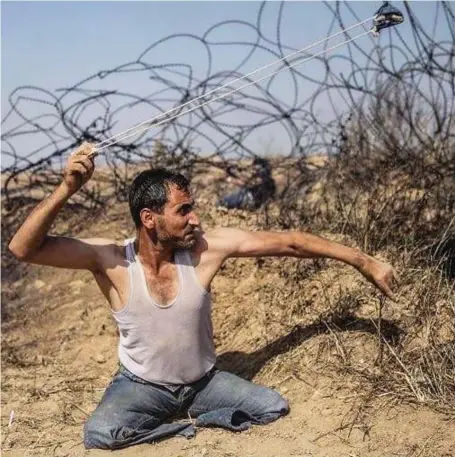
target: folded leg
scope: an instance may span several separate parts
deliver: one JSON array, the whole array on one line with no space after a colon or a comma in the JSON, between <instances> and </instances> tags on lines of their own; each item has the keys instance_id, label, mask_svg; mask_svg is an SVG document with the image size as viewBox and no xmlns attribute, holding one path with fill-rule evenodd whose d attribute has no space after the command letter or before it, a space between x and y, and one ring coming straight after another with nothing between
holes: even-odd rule
<instances>
[{"instance_id":1,"label":"folded leg","mask_svg":"<svg viewBox=\"0 0 455 457\"><path fill-rule=\"evenodd\" d=\"M197 393L189 410L190 415L198 418L196 425L205 426L216 425L228 428L232 430L242 430L248 427L251 423L264 424L271 422L286 414L289 410L289 403L277 392L267 387L250 382L228 372L218 371L203 390Z\"/></svg>"},{"instance_id":2,"label":"folded leg","mask_svg":"<svg viewBox=\"0 0 455 457\"><path fill-rule=\"evenodd\" d=\"M138 444L154 442L159 439L178 434L190 433L189 424L175 423L162 423L174 416L179 408L179 402L169 391L154 385L132 381L122 373L118 373L113 379L110 385L106 390L101 401L84 426L84 444L86 448L119 449Z\"/></svg>"}]
</instances>

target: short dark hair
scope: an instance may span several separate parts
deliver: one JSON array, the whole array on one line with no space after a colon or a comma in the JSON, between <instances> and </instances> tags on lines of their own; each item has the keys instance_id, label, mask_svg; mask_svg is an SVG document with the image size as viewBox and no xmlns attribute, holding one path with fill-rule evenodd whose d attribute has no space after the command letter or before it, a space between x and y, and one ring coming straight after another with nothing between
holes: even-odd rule
<instances>
[{"instance_id":1,"label":"short dark hair","mask_svg":"<svg viewBox=\"0 0 455 457\"><path fill-rule=\"evenodd\" d=\"M141 224L140 213L143 208L148 208L157 213L163 213L164 205L168 202L168 197L171 185L175 185L180 190L189 191L189 182L182 174L173 172L162 168L143 171L135 177L129 191L129 205L131 214L136 227L140 227Z\"/></svg>"}]
</instances>

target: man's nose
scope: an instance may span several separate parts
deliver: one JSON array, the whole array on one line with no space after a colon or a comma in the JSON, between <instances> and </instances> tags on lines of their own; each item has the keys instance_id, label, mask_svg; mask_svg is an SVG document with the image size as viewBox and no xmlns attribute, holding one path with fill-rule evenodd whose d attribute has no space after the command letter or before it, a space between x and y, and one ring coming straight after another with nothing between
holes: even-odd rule
<instances>
[{"instance_id":1,"label":"man's nose","mask_svg":"<svg viewBox=\"0 0 455 457\"><path fill-rule=\"evenodd\" d=\"M190 225L195 226L199 226L200 224L200 220L198 215L193 211L190 216L189 223Z\"/></svg>"}]
</instances>

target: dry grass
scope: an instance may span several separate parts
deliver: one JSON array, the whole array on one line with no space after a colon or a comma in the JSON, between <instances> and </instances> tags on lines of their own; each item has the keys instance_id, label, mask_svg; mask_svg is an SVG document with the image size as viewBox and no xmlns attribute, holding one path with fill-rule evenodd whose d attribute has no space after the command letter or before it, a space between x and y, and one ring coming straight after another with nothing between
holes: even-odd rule
<instances>
[{"instance_id":1,"label":"dry grass","mask_svg":"<svg viewBox=\"0 0 455 457\"><path fill-rule=\"evenodd\" d=\"M394 231L402 218L401 208L407 200L400 198L400 206L391 202L394 194L372 188L360 198L346 188L342 194L335 182L327 180L333 163L323 162L309 187L314 191L276 202L255 213L240 211L222 212L215 210L216 192L225 190L225 184L215 178L207 183L207 168L202 174L194 173L195 191L204 223L209 228L219 224L254 229L309 229L329 238L363 249L394 264L401 276L396 303L382 301L373 288L356 272L342 264L326 260L302 261L295 259L239 259L226 264L215 281L213 294L215 303L223 303L214 314L216 340L220 366L268 385L279 387L291 381L311 390L319 376L330 377L336 386L349 386L350 393L345 399L351 403L338 426L320 433L312 439L317 444L336 438L346 444L354 437L365 441L371 430L372 418L402 402L429 407L442 413L452 421L455 416L455 317L454 284L444 269L430 229L424 237L412 232L412 225L397 236ZM20 371L24 377L21 389L31 405L59 397L59 413L40 416L21 414L14 426L28 431L21 441L21 447L31 455L50 455L67 442L73 446L84 419L93 407L109 377L94 365L88 376L74 376L78 370L57 354L39 358L33 348L40 336L32 335L20 346L6 337L1 348L5 376L3 391L14 392L14 381L11 374ZM82 236L103 236L107 233L126 237L132 230L125 203L105 207L87 208L76 202L67 208L54 228L54 232ZM13 287L26 271L29 279L46 278L42 271L21 266L4 256L3 335L14 334L13 328L35 316L24 301L31 303L38 298L24 295L22 287ZM86 330L77 323L87 318L78 314L70 329L60 329L55 333L58 345L91 335L99 341L105 334L111 352L116 336L114 328ZM28 203L16 206L14 211L4 211L3 242L30 209ZM432 455L430 437L428 442L408 451L409 457ZM68 290L53 288L54 301L46 302L49 309L53 309ZM65 430L61 436L41 435L44 430ZM452 226L448 224L439 239L450 239ZM243 303L245 312L234 311L228 303ZM7 426L2 441L17 450L11 443ZM90 315L98 304L86 305L85 313ZM54 380L43 385L41 379ZM296 173L294 163L290 175ZM196 456L204 451L194 450ZM76 349L71 357L77 358Z\"/></svg>"}]
</instances>

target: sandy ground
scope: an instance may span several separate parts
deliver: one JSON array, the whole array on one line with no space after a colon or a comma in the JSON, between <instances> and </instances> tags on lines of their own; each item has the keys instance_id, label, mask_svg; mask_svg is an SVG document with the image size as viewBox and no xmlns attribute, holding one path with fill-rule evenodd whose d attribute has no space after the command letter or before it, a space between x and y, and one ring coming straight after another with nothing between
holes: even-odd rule
<instances>
[{"instance_id":1,"label":"sandy ground","mask_svg":"<svg viewBox=\"0 0 455 457\"><path fill-rule=\"evenodd\" d=\"M368 320L375 312L372 290L353 269L330 262L299 261L294 259L253 260L240 259L227 262L213 284L215 338L221 367L278 390L290 401L291 411L288 416L266 426L256 426L245 432L233 433L217 429L199 429L195 439L174 438L155 444L147 444L115 452L117 456L138 457L158 455L163 457L280 456L346 457L383 456L420 457L447 457L455 455L455 423L446 416L421 405L402 402L389 392L375 390L368 381L346 369L337 369L345 357L358 367L374 365L377 355L376 338ZM92 411L117 367L117 332L106 303L89 273L28 266L18 280L5 286L3 293L2 350L2 457L58 456L91 457L110 455L108 451L86 451L82 444L82 425ZM115 236L121 239L132 234L126 205L120 205L95 221L88 221L80 236ZM341 298L353 290L360 291L364 305L355 311L360 323L354 327L338 325L336 332L321 324L321 319L342 302ZM217 215L212 212L203 216L209 226L216 219L226 225L254 225L258 222L243 215ZM400 310L390 308L385 311L384 322L395 322Z\"/></svg>"}]
</instances>

